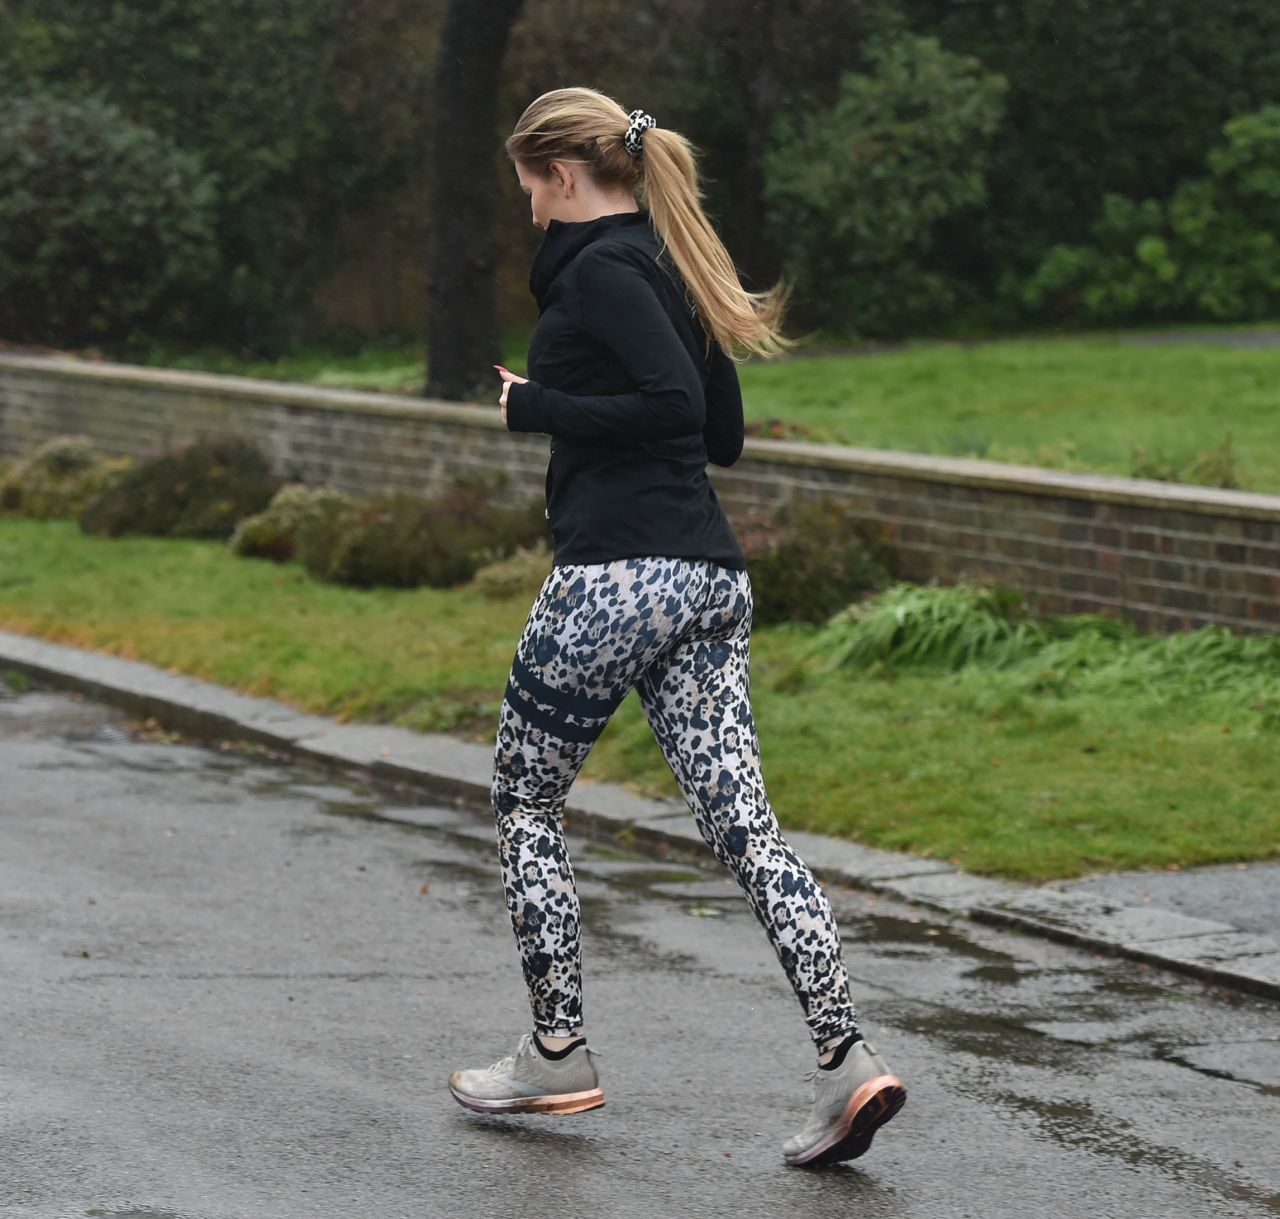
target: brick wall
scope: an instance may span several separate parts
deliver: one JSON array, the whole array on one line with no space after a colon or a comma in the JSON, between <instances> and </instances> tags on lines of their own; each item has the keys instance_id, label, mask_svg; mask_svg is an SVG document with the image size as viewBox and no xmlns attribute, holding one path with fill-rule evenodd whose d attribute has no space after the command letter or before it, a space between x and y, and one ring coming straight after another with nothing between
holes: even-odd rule
<instances>
[{"instance_id":1,"label":"brick wall","mask_svg":"<svg viewBox=\"0 0 1280 1219\"><path fill-rule=\"evenodd\" d=\"M1243 630L1275 630L1280 624L1280 497L1110 477L1081 475L992 462L779 441L748 441L742 460L730 470L712 469L712 477L731 517L752 508L768 508L799 494L849 497L887 532L901 572L917 580L981 574L1029 591L1046 612L1098 611L1123 615L1152 630L1171 630L1218 622ZM106 453L140 455L199 435L234 432L251 437L289 476L358 493L390 489L428 492L468 473L506 472L513 498L540 492L546 463L546 439L506 433L494 408L458 406L402 397L40 357L0 354L0 458L22 455L48 436L73 433L90 435Z\"/></svg>"}]
</instances>

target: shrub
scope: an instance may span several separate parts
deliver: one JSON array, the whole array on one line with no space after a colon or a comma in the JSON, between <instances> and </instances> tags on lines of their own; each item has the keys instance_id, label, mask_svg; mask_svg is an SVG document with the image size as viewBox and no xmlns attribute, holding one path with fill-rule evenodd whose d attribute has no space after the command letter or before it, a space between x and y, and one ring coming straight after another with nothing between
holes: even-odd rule
<instances>
[{"instance_id":1,"label":"shrub","mask_svg":"<svg viewBox=\"0 0 1280 1219\"><path fill-rule=\"evenodd\" d=\"M1165 0L1124 3L1102 0L1010 4L1005 0L906 0L893 6L914 29L927 30L952 51L972 55L1009 79L1008 120L999 133L986 203L979 212L948 228L947 257L967 277L1018 283L1054 243L1084 241L1098 202L1107 191L1165 197L1199 163L1227 117L1278 100L1275 81L1280 77L1280 6L1258 0ZM1025 325L1025 311L1012 290L991 308L995 329Z\"/></svg>"},{"instance_id":2,"label":"shrub","mask_svg":"<svg viewBox=\"0 0 1280 1219\"><path fill-rule=\"evenodd\" d=\"M509 557L485 565L476 572L472 582L474 588L484 598L490 600L503 600L517 597L532 598L538 593L551 568L551 555L545 543L541 542L532 547L521 548Z\"/></svg>"},{"instance_id":3,"label":"shrub","mask_svg":"<svg viewBox=\"0 0 1280 1219\"><path fill-rule=\"evenodd\" d=\"M1231 435L1227 433L1221 445L1201 451L1192 461L1183 473L1184 481L1200 485L1228 489L1240 489L1242 485L1237 468L1236 455Z\"/></svg>"},{"instance_id":4,"label":"shrub","mask_svg":"<svg viewBox=\"0 0 1280 1219\"><path fill-rule=\"evenodd\" d=\"M131 464L128 458L104 459L95 452L89 439L82 436L59 436L44 442L27 458L18 462L0 478L0 510L38 519L78 516L88 500L101 493L122 477Z\"/></svg>"},{"instance_id":5,"label":"shrub","mask_svg":"<svg viewBox=\"0 0 1280 1219\"><path fill-rule=\"evenodd\" d=\"M1229 432L1221 444L1202 451L1184 465L1180 465L1161 453L1151 453L1142 445L1133 445L1130 454L1130 476L1187 484L1193 484L1228 489L1240 489L1243 485L1240 479L1233 442Z\"/></svg>"},{"instance_id":6,"label":"shrub","mask_svg":"<svg viewBox=\"0 0 1280 1219\"><path fill-rule=\"evenodd\" d=\"M126 533L178 537L229 538L239 520L267 507L279 485L264 454L248 441L238 437L205 438L135 465L118 482L89 501L80 515L81 528L88 533L115 537Z\"/></svg>"},{"instance_id":7,"label":"shrub","mask_svg":"<svg viewBox=\"0 0 1280 1219\"><path fill-rule=\"evenodd\" d=\"M745 423L745 436L772 439L808 439L812 436L811 428L801 422L773 418L766 420L750 420Z\"/></svg>"},{"instance_id":8,"label":"shrub","mask_svg":"<svg viewBox=\"0 0 1280 1219\"><path fill-rule=\"evenodd\" d=\"M200 291L185 296L183 334L235 347L275 353L310 321L313 289L335 263L342 219L403 178L403 148L387 146L385 118L370 113L363 67L365 37L385 23L336 0L52 0L0 4L0 16L13 9L16 26L39 25L19 49L25 68L49 89L75 94L93 91L111 99L141 129L167 133L185 149L195 150L218 185L215 222L221 265ZM156 203L183 217L185 187L142 165L139 184L157 183ZM130 191L121 199L146 205L146 189L130 190L128 179L105 162L89 167ZM405 103L407 83L383 81L397 113L419 109ZM12 92L11 78L0 75L5 91ZM149 314L143 317L149 334L155 331Z\"/></svg>"},{"instance_id":9,"label":"shrub","mask_svg":"<svg viewBox=\"0 0 1280 1219\"><path fill-rule=\"evenodd\" d=\"M460 484L431 499L400 493L363 501L348 512L325 521L308 520L299 535L299 554L309 571L318 578L359 587L383 586L402 587L451 587L471 579L479 567L545 536L545 522L540 503L536 510L500 508L492 504L491 493L478 485Z\"/></svg>"},{"instance_id":10,"label":"shrub","mask_svg":"<svg viewBox=\"0 0 1280 1219\"><path fill-rule=\"evenodd\" d=\"M848 502L824 499L794 500L772 514L752 514L737 520L735 530L748 563L754 597L754 620L761 625L786 621L821 622L889 579L883 540L877 528L865 522Z\"/></svg>"},{"instance_id":11,"label":"shrub","mask_svg":"<svg viewBox=\"0 0 1280 1219\"><path fill-rule=\"evenodd\" d=\"M1024 305L1045 316L1095 324L1202 319L1225 321L1270 318L1280 307L1280 107L1270 104L1255 113L1232 119L1222 128L1228 142L1207 156L1208 175L1183 182L1167 200L1133 200L1117 194L1106 194L1088 245L1055 245L1021 289Z\"/></svg>"},{"instance_id":12,"label":"shrub","mask_svg":"<svg viewBox=\"0 0 1280 1219\"><path fill-rule=\"evenodd\" d=\"M1169 705L1210 704L1256 712L1255 728L1268 734L1280 727L1275 692L1280 675L1280 638L1266 635L1237 635L1221 625L1167 635L1142 634L1131 622L1094 614L1032 617L1024 595L1008 588L966 582L950 586L896 585L834 616L808 645L808 658L827 668L890 674L896 670L952 673L983 693L983 701L995 708L1025 696L1059 698L1081 695L1108 699L1139 692Z\"/></svg>"},{"instance_id":13,"label":"shrub","mask_svg":"<svg viewBox=\"0 0 1280 1219\"><path fill-rule=\"evenodd\" d=\"M229 545L233 553L245 557L259 557L285 563L294 557L298 549L298 537L306 522L316 518L321 524L336 519L354 507L354 500L344 493L328 488L311 488L295 482L281 487L264 511L240 521L230 539Z\"/></svg>"},{"instance_id":14,"label":"shrub","mask_svg":"<svg viewBox=\"0 0 1280 1219\"><path fill-rule=\"evenodd\" d=\"M356 516L358 505L354 504L339 512L309 514L303 517L294 536L294 553L309 573L318 579L329 580L331 564L338 538Z\"/></svg>"},{"instance_id":15,"label":"shrub","mask_svg":"<svg viewBox=\"0 0 1280 1219\"><path fill-rule=\"evenodd\" d=\"M814 645L832 667L864 668L889 664L958 669L975 661L997 666L1020 659L1043 645L1048 637L1045 628L1030 616L1023 594L1000 586L965 583L948 586L921 586L900 582L861 604L851 605L833 617Z\"/></svg>"},{"instance_id":16,"label":"shrub","mask_svg":"<svg viewBox=\"0 0 1280 1219\"><path fill-rule=\"evenodd\" d=\"M214 186L196 156L179 150L151 129L131 123L117 108L93 96L76 99L38 96L0 98L0 332L19 341L73 345L123 340L180 316L183 307L214 277L216 262L213 222Z\"/></svg>"},{"instance_id":17,"label":"shrub","mask_svg":"<svg viewBox=\"0 0 1280 1219\"><path fill-rule=\"evenodd\" d=\"M869 45L872 73L843 75L836 103L828 109L778 117L763 163L770 229L801 298L816 321L833 330L895 337L945 316L956 300L955 285L929 261L937 227L947 217L983 204L991 141L1002 116L1005 82L973 58L953 55L931 38L906 36Z\"/></svg>"}]
</instances>

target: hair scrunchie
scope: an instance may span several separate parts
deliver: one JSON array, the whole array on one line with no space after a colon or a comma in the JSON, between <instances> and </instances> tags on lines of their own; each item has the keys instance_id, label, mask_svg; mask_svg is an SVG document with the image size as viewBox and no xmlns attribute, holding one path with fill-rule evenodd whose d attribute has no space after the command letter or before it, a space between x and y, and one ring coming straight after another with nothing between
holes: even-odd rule
<instances>
[{"instance_id":1,"label":"hair scrunchie","mask_svg":"<svg viewBox=\"0 0 1280 1219\"><path fill-rule=\"evenodd\" d=\"M646 129L657 126L655 119L640 109L635 109L628 115L629 125L623 137L624 146L629 155L634 158L641 157L643 150L643 134Z\"/></svg>"}]
</instances>

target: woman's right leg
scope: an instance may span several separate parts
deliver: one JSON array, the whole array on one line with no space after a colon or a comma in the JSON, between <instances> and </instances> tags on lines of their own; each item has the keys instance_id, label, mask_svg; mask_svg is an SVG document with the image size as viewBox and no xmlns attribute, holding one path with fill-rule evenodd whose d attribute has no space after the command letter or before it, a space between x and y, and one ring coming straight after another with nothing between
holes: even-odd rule
<instances>
[{"instance_id":1,"label":"woman's right leg","mask_svg":"<svg viewBox=\"0 0 1280 1219\"><path fill-rule=\"evenodd\" d=\"M857 1034L857 1021L834 915L823 888L784 838L765 791L749 691L748 672L751 596L747 573L712 567L715 583L703 613L678 646L644 674L637 687L651 727L704 837L720 861L734 873L772 944L799 1001L818 1051Z\"/></svg>"},{"instance_id":2,"label":"woman's right leg","mask_svg":"<svg viewBox=\"0 0 1280 1219\"><path fill-rule=\"evenodd\" d=\"M749 692L748 671L751 595L747 573L714 569L717 573L702 614L676 648L644 675L637 686L651 725L704 836L720 860L733 871L766 932L802 1006L812 1039L820 1052L819 1067L806 1077L814 1082L810 1114L802 1129L783 1143L783 1157L791 1165L826 1164L858 1158L869 1149L875 1131L897 1113L907 1098L901 1081L859 1033L833 910L821 886L783 837L765 793Z\"/></svg>"}]
</instances>

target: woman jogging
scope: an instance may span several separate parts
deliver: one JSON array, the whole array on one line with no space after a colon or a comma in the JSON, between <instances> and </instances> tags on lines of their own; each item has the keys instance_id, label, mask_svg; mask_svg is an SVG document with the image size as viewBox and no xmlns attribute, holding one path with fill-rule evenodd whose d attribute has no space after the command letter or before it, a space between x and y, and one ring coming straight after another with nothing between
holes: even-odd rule
<instances>
[{"instance_id":1,"label":"woman jogging","mask_svg":"<svg viewBox=\"0 0 1280 1219\"><path fill-rule=\"evenodd\" d=\"M555 543L554 565L530 613L517 649L499 719L492 795L503 881L535 1025L512 1054L489 1067L454 1072L449 1088L463 1106L486 1113L574 1113L600 1106L605 1098L583 1029L579 905L561 821L567 794L595 740L629 689L637 689L646 717L706 841L743 888L798 997L819 1056L811 1114L803 1130L782 1145L788 1164L824 1164L858 1157L905 1101L905 1089L859 1031L833 913L823 890L783 838L765 793L748 690L748 652L752 602L745 562L707 476L706 463L731 466L743 447L743 414L733 349L768 355L781 351L782 292L747 293L702 208L692 148L684 138L593 90L569 87L541 95L523 114L505 145L544 237L530 274L540 318L529 345L529 381L500 368L502 416L509 430L551 436L546 505Z\"/></svg>"}]
</instances>

